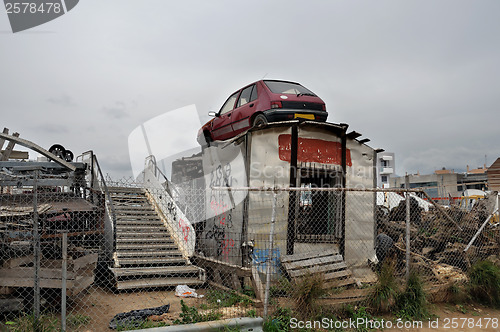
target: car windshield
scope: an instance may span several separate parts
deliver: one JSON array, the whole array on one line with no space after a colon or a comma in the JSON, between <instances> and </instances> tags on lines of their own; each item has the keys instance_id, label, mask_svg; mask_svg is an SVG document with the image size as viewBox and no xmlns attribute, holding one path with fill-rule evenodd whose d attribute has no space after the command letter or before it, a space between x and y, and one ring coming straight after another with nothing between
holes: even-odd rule
<instances>
[{"instance_id":1,"label":"car windshield","mask_svg":"<svg viewBox=\"0 0 500 332\"><path fill-rule=\"evenodd\" d=\"M263 81L271 91L272 93L281 94L286 94L305 95L316 96L315 94L301 85L296 83L279 81Z\"/></svg>"}]
</instances>

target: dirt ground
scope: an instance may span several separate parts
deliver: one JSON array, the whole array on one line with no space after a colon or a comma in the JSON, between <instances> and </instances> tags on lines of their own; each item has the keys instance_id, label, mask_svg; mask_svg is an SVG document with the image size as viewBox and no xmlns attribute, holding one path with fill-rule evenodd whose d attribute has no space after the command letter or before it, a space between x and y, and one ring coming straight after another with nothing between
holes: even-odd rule
<instances>
[{"instance_id":1,"label":"dirt ground","mask_svg":"<svg viewBox=\"0 0 500 332\"><path fill-rule=\"evenodd\" d=\"M176 297L173 289L162 291L123 292L115 294L101 289L92 289L72 303L73 308L79 308L73 311L70 307L68 313L75 315L79 314L90 317L91 321L78 331L89 332L112 331L108 327L110 321L116 314L133 310L156 307L170 303L171 307L170 312L165 316L169 320L173 320L179 317L181 311L180 298ZM384 329L386 330L407 331L474 331L500 331L500 310L492 309L477 305L462 305L457 306L445 303L432 305L432 311L436 316L430 321L423 321L421 327L401 328ZM190 306L199 305L206 302L202 299L184 298L185 303ZM225 318L240 316L237 310L226 309ZM206 289L199 289L197 294L204 294ZM492 326L493 319L497 319L498 325ZM488 322L488 328L484 328ZM385 320L391 317L384 317Z\"/></svg>"},{"instance_id":2,"label":"dirt ground","mask_svg":"<svg viewBox=\"0 0 500 332\"><path fill-rule=\"evenodd\" d=\"M423 321L421 327L418 326L419 322L411 322L415 327L403 328L399 328L385 329L388 331L418 331L422 332L439 331L469 332L490 331L500 331L500 309L494 309L474 304L462 305L456 305L442 303L438 304L432 304L432 312L435 316L429 320ZM489 326L485 327L487 323ZM495 324L491 324L495 321Z\"/></svg>"}]
</instances>

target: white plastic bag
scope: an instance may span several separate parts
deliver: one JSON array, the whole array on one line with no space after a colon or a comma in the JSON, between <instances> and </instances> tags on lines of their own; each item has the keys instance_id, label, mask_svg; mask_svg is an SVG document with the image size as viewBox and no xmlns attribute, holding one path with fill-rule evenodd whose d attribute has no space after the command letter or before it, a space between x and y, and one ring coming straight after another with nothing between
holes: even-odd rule
<instances>
[{"instance_id":1,"label":"white plastic bag","mask_svg":"<svg viewBox=\"0 0 500 332\"><path fill-rule=\"evenodd\" d=\"M195 290L191 288L186 285L177 285L175 291L175 295L179 297L190 297L201 298L204 296L202 295L198 295Z\"/></svg>"}]
</instances>

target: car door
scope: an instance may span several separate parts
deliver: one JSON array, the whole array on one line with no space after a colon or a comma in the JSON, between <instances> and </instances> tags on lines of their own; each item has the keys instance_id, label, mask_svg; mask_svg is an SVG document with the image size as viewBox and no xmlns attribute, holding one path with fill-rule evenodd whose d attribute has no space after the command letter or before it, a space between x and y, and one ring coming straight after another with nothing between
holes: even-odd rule
<instances>
[{"instance_id":1,"label":"car door","mask_svg":"<svg viewBox=\"0 0 500 332\"><path fill-rule=\"evenodd\" d=\"M233 131L236 135L252 127L251 118L257 108L258 98L257 88L256 84L252 84L242 90L237 102L236 107L233 111L231 120L233 129Z\"/></svg>"},{"instance_id":2,"label":"car door","mask_svg":"<svg viewBox=\"0 0 500 332\"><path fill-rule=\"evenodd\" d=\"M234 108L239 92L239 91L229 97L224 104L215 118L212 124L212 134L215 140L224 140L234 136L233 130L231 124L231 120L232 112L231 112Z\"/></svg>"}]
</instances>

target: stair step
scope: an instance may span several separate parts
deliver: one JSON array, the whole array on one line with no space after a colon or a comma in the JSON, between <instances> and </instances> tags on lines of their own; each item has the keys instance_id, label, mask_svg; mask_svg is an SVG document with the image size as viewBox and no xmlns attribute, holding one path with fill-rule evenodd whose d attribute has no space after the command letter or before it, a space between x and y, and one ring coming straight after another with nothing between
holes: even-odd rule
<instances>
[{"instance_id":1,"label":"stair step","mask_svg":"<svg viewBox=\"0 0 500 332\"><path fill-rule=\"evenodd\" d=\"M116 227L120 230L129 230L129 229L133 230L137 229L144 230L149 230L162 229L166 230L166 227L161 223L162 224L159 223L155 225L149 225L144 222L140 224L139 223L139 227L135 225L121 225L118 227ZM120 222L122 221L121 219Z\"/></svg>"},{"instance_id":2,"label":"stair step","mask_svg":"<svg viewBox=\"0 0 500 332\"><path fill-rule=\"evenodd\" d=\"M132 215L137 216L152 215L156 216L157 215L155 210L151 209L147 210L138 210L140 209L134 210L129 210L119 209L115 209L115 213L118 215Z\"/></svg>"},{"instance_id":3,"label":"stair step","mask_svg":"<svg viewBox=\"0 0 500 332\"><path fill-rule=\"evenodd\" d=\"M170 234L166 228L155 227L151 228L147 228L147 229L135 227L133 228L121 228L124 226L120 226L119 228L118 226L116 231L117 235L123 235L144 236L154 236L154 234L156 234L160 236L163 235L170 235Z\"/></svg>"},{"instance_id":4,"label":"stair step","mask_svg":"<svg viewBox=\"0 0 500 332\"><path fill-rule=\"evenodd\" d=\"M160 264L165 265L185 265L186 261L183 257L160 257L156 258L118 258L117 260L120 266L131 265L156 265Z\"/></svg>"},{"instance_id":5,"label":"stair step","mask_svg":"<svg viewBox=\"0 0 500 332\"><path fill-rule=\"evenodd\" d=\"M116 220L119 221L139 221L137 222L146 221L156 221L161 222L161 220L156 214L146 215L128 215L116 214Z\"/></svg>"},{"instance_id":6,"label":"stair step","mask_svg":"<svg viewBox=\"0 0 500 332\"><path fill-rule=\"evenodd\" d=\"M133 187L108 187L108 191L111 193L144 193L144 189L143 188Z\"/></svg>"},{"instance_id":7,"label":"stair step","mask_svg":"<svg viewBox=\"0 0 500 332\"><path fill-rule=\"evenodd\" d=\"M116 250L121 251L119 252L126 251L130 251L128 250L135 251L141 251L145 250L143 245L138 245L138 243L120 243L122 242L116 244ZM166 250L177 249L179 248L173 242L165 243L161 242L149 243L147 245L147 249L155 250L156 249L162 249Z\"/></svg>"},{"instance_id":8,"label":"stair step","mask_svg":"<svg viewBox=\"0 0 500 332\"><path fill-rule=\"evenodd\" d=\"M119 207L115 206L115 208L114 208L116 213L127 213L138 214L149 213L156 214L156 211L151 207L150 206L144 207L139 206L135 207Z\"/></svg>"},{"instance_id":9,"label":"stair step","mask_svg":"<svg viewBox=\"0 0 500 332\"><path fill-rule=\"evenodd\" d=\"M186 265L182 266L171 266L151 267L119 268L110 268L116 277L144 276L149 275L161 275L184 274L191 274L203 272L200 268L192 265Z\"/></svg>"},{"instance_id":10,"label":"stair step","mask_svg":"<svg viewBox=\"0 0 500 332\"><path fill-rule=\"evenodd\" d=\"M204 284L204 280L201 280L197 278L162 278L144 279L133 279L129 280L117 281L116 288L119 290L138 288L168 287L175 286L182 284L187 285L200 285Z\"/></svg>"},{"instance_id":11,"label":"stair step","mask_svg":"<svg viewBox=\"0 0 500 332\"><path fill-rule=\"evenodd\" d=\"M121 228L123 226L136 226L134 227L148 226L165 227L163 223L160 221L153 220L148 221L144 220L143 221L131 220L117 220L116 224L117 228Z\"/></svg>"},{"instance_id":12,"label":"stair step","mask_svg":"<svg viewBox=\"0 0 500 332\"><path fill-rule=\"evenodd\" d=\"M150 245L160 243L165 244L170 243L174 243L174 240L169 237L171 236L166 236L162 238L153 238L149 237L145 238L133 237L121 237L117 238L117 245L120 244L130 244L128 245L137 244L146 244Z\"/></svg>"},{"instance_id":13,"label":"stair step","mask_svg":"<svg viewBox=\"0 0 500 332\"><path fill-rule=\"evenodd\" d=\"M122 240L120 241L129 242L133 241L138 242L156 242L170 240L171 238L170 233L166 232L158 233L141 233L125 232L123 233L117 233L117 241Z\"/></svg>"},{"instance_id":14,"label":"stair step","mask_svg":"<svg viewBox=\"0 0 500 332\"><path fill-rule=\"evenodd\" d=\"M183 255L175 247L170 250L155 250L151 251L141 250L135 250L129 251L131 250L124 251L120 250L116 252L118 258L128 258L132 257L143 258L157 258L168 257L166 258L174 257L178 257Z\"/></svg>"}]
</instances>

